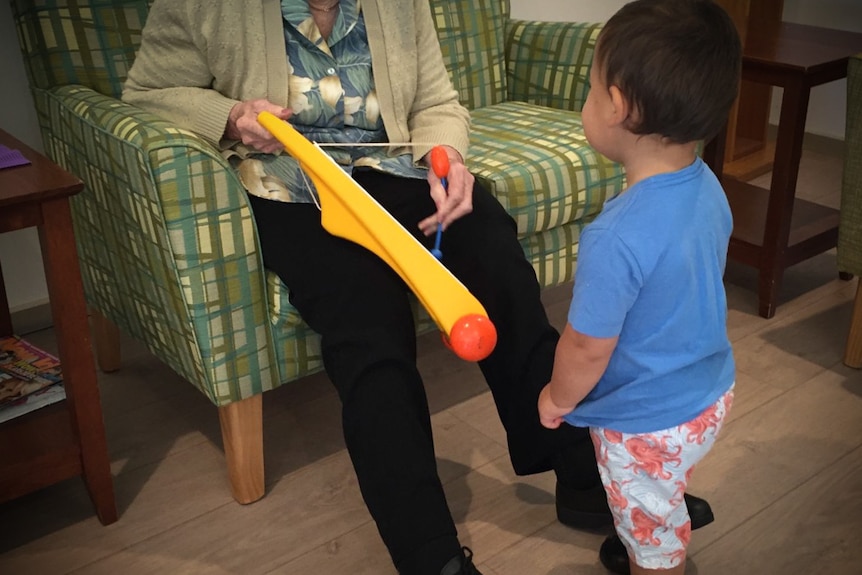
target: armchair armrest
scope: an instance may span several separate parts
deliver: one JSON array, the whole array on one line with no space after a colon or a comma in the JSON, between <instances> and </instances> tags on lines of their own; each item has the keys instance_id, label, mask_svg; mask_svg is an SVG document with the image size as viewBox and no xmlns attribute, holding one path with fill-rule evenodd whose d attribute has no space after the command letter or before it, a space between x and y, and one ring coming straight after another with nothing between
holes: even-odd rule
<instances>
[{"instance_id":1,"label":"armchair armrest","mask_svg":"<svg viewBox=\"0 0 862 575\"><path fill-rule=\"evenodd\" d=\"M73 199L73 215L87 301L108 318L146 344L151 351L220 406L261 393L279 384L267 309L265 277L252 216L244 189L217 150L196 136L135 107L81 86L72 85L48 90L34 90L47 154L85 181L85 190Z\"/></svg>"},{"instance_id":2,"label":"armchair armrest","mask_svg":"<svg viewBox=\"0 0 862 575\"><path fill-rule=\"evenodd\" d=\"M554 22L541 22L510 19L506 28L506 53L508 100L521 101L553 108L576 111L581 111L589 89L589 73L597 37L602 25L598 23Z\"/></svg>"}]
</instances>

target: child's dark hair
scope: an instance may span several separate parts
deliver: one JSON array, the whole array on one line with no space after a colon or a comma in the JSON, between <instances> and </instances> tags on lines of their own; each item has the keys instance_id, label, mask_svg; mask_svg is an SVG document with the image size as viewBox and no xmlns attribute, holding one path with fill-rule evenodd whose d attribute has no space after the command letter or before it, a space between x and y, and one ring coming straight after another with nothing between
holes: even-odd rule
<instances>
[{"instance_id":1,"label":"child's dark hair","mask_svg":"<svg viewBox=\"0 0 862 575\"><path fill-rule=\"evenodd\" d=\"M631 106L634 116L626 127L635 134L658 134L676 143L683 143L711 138L721 129L737 94L741 65L741 44L734 23L725 11L712 0L637 0L624 5L606 24L598 36L594 65L598 65L606 85L618 87Z\"/></svg>"}]
</instances>

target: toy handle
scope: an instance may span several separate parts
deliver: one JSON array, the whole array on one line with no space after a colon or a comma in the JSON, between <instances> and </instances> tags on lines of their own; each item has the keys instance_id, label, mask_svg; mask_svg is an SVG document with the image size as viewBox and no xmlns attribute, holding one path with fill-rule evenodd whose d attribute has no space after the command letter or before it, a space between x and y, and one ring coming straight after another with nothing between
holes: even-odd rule
<instances>
[{"instance_id":1,"label":"toy handle","mask_svg":"<svg viewBox=\"0 0 862 575\"><path fill-rule=\"evenodd\" d=\"M450 169L450 163L448 155L445 149L441 146L434 146L430 152L430 161L431 167L435 174L441 181L444 190L448 189L447 177ZM438 259L442 259L442 253L440 247L442 236L442 224L438 223L434 246L430 252Z\"/></svg>"},{"instance_id":2,"label":"toy handle","mask_svg":"<svg viewBox=\"0 0 862 575\"><path fill-rule=\"evenodd\" d=\"M458 319L454 324L448 337L442 333L443 343L458 356L468 361L480 361L488 357L495 347L497 340L497 334L494 326L488 317L480 314L468 314ZM435 174L441 181L444 189L448 189L447 177L450 169L450 161L445 149L441 146L435 146L430 152L430 159L431 167ZM439 248L442 229L442 225L438 225L435 247L430 251L439 259L443 256Z\"/></svg>"}]
</instances>

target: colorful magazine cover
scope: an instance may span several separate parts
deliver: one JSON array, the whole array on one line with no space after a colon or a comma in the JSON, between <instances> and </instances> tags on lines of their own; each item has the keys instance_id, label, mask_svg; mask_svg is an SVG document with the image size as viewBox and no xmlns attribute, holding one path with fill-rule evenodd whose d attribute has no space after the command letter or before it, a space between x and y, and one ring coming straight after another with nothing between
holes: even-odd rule
<instances>
[{"instance_id":1,"label":"colorful magazine cover","mask_svg":"<svg viewBox=\"0 0 862 575\"><path fill-rule=\"evenodd\" d=\"M62 374L58 358L36 347L17 336L0 337L0 422L13 418L38 408L61 400L66 396L62 384Z\"/></svg>"}]
</instances>

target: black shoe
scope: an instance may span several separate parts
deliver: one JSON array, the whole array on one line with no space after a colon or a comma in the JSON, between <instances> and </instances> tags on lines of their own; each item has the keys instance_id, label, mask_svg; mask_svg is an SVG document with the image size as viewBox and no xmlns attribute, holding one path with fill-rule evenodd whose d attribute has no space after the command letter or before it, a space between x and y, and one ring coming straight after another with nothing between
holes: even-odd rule
<instances>
[{"instance_id":1,"label":"black shoe","mask_svg":"<svg viewBox=\"0 0 862 575\"><path fill-rule=\"evenodd\" d=\"M480 571L474 566L472 561L473 553L469 548L463 547L460 555L453 558L443 567L440 575L482 575Z\"/></svg>"},{"instance_id":2,"label":"black shoe","mask_svg":"<svg viewBox=\"0 0 862 575\"><path fill-rule=\"evenodd\" d=\"M621 575L630 575L630 566L628 552L625 546L617 534L614 533L606 538L602 544L599 553L599 557L602 564L607 569L613 573Z\"/></svg>"},{"instance_id":3,"label":"black shoe","mask_svg":"<svg viewBox=\"0 0 862 575\"><path fill-rule=\"evenodd\" d=\"M714 515L709 503L704 499L685 493L684 499L691 522L691 529L696 530L709 524L714 521Z\"/></svg>"},{"instance_id":4,"label":"black shoe","mask_svg":"<svg viewBox=\"0 0 862 575\"><path fill-rule=\"evenodd\" d=\"M608 506L606 493L601 485L590 489L580 490L567 487L557 481L556 490L556 509L558 520L565 525L577 529L593 529L613 525L613 517ZM714 521L714 516L709 504L706 500L684 493L684 498L691 521L691 529L695 530L705 526Z\"/></svg>"}]
</instances>

